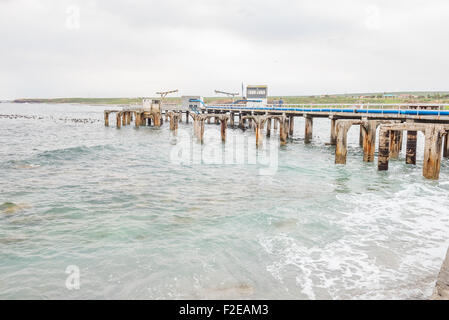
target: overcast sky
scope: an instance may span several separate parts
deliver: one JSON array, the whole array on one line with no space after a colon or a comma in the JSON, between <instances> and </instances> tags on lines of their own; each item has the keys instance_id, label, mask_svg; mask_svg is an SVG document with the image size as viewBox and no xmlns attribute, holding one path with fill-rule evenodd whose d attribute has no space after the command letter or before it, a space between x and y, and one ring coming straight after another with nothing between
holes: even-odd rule
<instances>
[{"instance_id":1,"label":"overcast sky","mask_svg":"<svg viewBox=\"0 0 449 320\"><path fill-rule=\"evenodd\" d=\"M152 96L158 90L179 89L181 94L196 94L214 97L214 89L239 92L242 84L268 84L270 95L307 95L312 94L417 90L449 90L449 0L443 0L342 0L284 1L244 0L182 0L145 1L133 0L0 0L0 99L43 97L105 97Z\"/></svg>"}]
</instances>

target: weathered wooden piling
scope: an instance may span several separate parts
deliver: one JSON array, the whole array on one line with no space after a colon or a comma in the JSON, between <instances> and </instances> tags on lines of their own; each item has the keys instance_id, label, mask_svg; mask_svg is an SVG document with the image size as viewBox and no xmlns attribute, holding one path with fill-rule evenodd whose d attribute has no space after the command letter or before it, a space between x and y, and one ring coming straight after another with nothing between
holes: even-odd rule
<instances>
[{"instance_id":1,"label":"weathered wooden piling","mask_svg":"<svg viewBox=\"0 0 449 320\"><path fill-rule=\"evenodd\" d=\"M330 141L330 145L336 145L337 134L336 133L336 119L332 117L330 118L331 120Z\"/></svg>"},{"instance_id":2,"label":"weathered wooden piling","mask_svg":"<svg viewBox=\"0 0 449 320\"><path fill-rule=\"evenodd\" d=\"M362 124L360 125L359 138L359 146L362 147L364 146L364 137L365 131Z\"/></svg>"},{"instance_id":3,"label":"weathered wooden piling","mask_svg":"<svg viewBox=\"0 0 449 320\"><path fill-rule=\"evenodd\" d=\"M309 116L305 116L305 143L310 143L312 139L313 131L313 118Z\"/></svg>"},{"instance_id":4,"label":"weathered wooden piling","mask_svg":"<svg viewBox=\"0 0 449 320\"><path fill-rule=\"evenodd\" d=\"M443 157L448 158L449 158L449 131L445 131L445 134L443 148Z\"/></svg>"},{"instance_id":5,"label":"weathered wooden piling","mask_svg":"<svg viewBox=\"0 0 449 320\"><path fill-rule=\"evenodd\" d=\"M230 112L230 124L231 128L234 128L235 124L234 122L235 120L235 116L234 112Z\"/></svg>"},{"instance_id":6,"label":"weathered wooden piling","mask_svg":"<svg viewBox=\"0 0 449 320\"><path fill-rule=\"evenodd\" d=\"M283 116L278 118L275 120L279 121L279 131L280 141L280 145L283 146L287 144L287 139L288 129L286 125L287 124L287 120L285 116Z\"/></svg>"},{"instance_id":7,"label":"weathered wooden piling","mask_svg":"<svg viewBox=\"0 0 449 320\"><path fill-rule=\"evenodd\" d=\"M336 124L336 141L335 160L335 164L346 164L347 152L347 133L351 126L352 126L352 122L343 120L339 120Z\"/></svg>"},{"instance_id":8,"label":"weathered wooden piling","mask_svg":"<svg viewBox=\"0 0 449 320\"><path fill-rule=\"evenodd\" d=\"M126 112L122 112L121 114L122 118L122 125L125 126L126 126L127 122L126 116Z\"/></svg>"},{"instance_id":9,"label":"weathered wooden piling","mask_svg":"<svg viewBox=\"0 0 449 320\"><path fill-rule=\"evenodd\" d=\"M294 116L290 116L289 119L289 136L293 136L294 128Z\"/></svg>"},{"instance_id":10,"label":"weathered wooden piling","mask_svg":"<svg viewBox=\"0 0 449 320\"><path fill-rule=\"evenodd\" d=\"M376 131L378 122L374 120L367 120L369 121L364 121L364 123L360 125L360 127L363 133L362 135L363 139L363 143L362 144L364 153L363 157L363 161L368 162L373 162L374 160L376 133Z\"/></svg>"},{"instance_id":11,"label":"weathered wooden piling","mask_svg":"<svg viewBox=\"0 0 449 320\"><path fill-rule=\"evenodd\" d=\"M141 120L141 116L140 112L136 112L135 117L135 127L139 127L141 123L140 124Z\"/></svg>"},{"instance_id":12,"label":"weathered wooden piling","mask_svg":"<svg viewBox=\"0 0 449 320\"><path fill-rule=\"evenodd\" d=\"M381 127L379 135L378 159L378 170L380 171L384 171L388 170L389 160L390 146L390 130Z\"/></svg>"},{"instance_id":13,"label":"weathered wooden piling","mask_svg":"<svg viewBox=\"0 0 449 320\"><path fill-rule=\"evenodd\" d=\"M227 121L228 119L226 115L221 117L220 116L221 130L221 136L222 142L225 142L226 140L226 135Z\"/></svg>"},{"instance_id":14,"label":"weathered wooden piling","mask_svg":"<svg viewBox=\"0 0 449 320\"><path fill-rule=\"evenodd\" d=\"M440 166L441 166L442 140L445 133L444 129L440 126L436 125L431 125L426 128L425 133L425 145L423 167L423 176L429 179L433 179L435 180L439 178Z\"/></svg>"},{"instance_id":15,"label":"weathered wooden piling","mask_svg":"<svg viewBox=\"0 0 449 320\"><path fill-rule=\"evenodd\" d=\"M390 133L390 159L398 159L400 151L400 149L401 135L402 131L396 130L392 130Z\"/></svg>"},{"instance_id":16,"label":"weathered wooden piling","mask_svg":"<svg viewBox=\"0 0 449 320\"><path fill-rule=\"evenodd\" d=\"M105 126L109 126L109 112L105 111L104 112L104 116Z\"/></svg>"},{"instance_id":17,"label":"weathered wooden piling","mask_svg":"<svg viewBox=\"0 0 449 320\"><path fill-rule=\"evenodd\" d=\"M268 118L267 121L266 136L269 137L270 137L271 133L271 127L272 119L270 118Z\"/></svg>"},{"instance_id":18,"label":"weathered wooden piling","mask_svg":"<svg viewBox=\"0 0 449 320\"><path fill-rule=\"evenodd\" d=\"M121 128L121 116L120 112L117 112L116 115L116 124L117 128Z\"/></svg>"},{"instance_id":19,"label":"weathered wooden piling","mask_svg":"<svg viewBox=\"0 0 449 320\"><path fill-rule=\"evenodd\" d=\"M186 124L190 123L189 122L190 112L188 111L186 111Z\"/></svg>"},{"instance_id":20,"label":"weathered wooden piling","mask_svg":"<svg viewBox=\"0 0 449 320\"><path fill-rule=\"evenodd\" d=\"M126 115L127 119L126 121L128 126L129 125L131 124L131 112L128 111Z\"/></svg>"},{"instance_id":21,"label":"weathered wooden piling","mask_svg":"<svg viewBox=\"0 0 449 320\"><path fill-rule=\"evenodd\" d=\"M411 164L415 165L416 163L416 157L417 137L417 131L413 131L409 130L410 131L407 131L406 152L406 164Z\"/></svg>"}]
</instances>

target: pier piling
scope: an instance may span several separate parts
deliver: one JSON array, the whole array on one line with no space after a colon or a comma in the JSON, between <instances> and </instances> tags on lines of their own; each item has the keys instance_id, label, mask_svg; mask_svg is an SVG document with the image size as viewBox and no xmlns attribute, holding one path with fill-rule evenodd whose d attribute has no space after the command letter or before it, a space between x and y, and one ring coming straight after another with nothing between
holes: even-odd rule
<instances>
[{"instance_id":1,"label":"pier piling","mask_svg":"<svg viewBox=\"0 0 449 320\"><path fill-rule=\"evenodd\" d=\"M417 131L416 131L411 130L407 131L406 152L406 164L411 164L415 165L416 163L416 157L417 137Z\"/></svg>"},{"instance_id":2,"label":"pier piling","mask_svg":"<svg viewBox=\"0 0 449 320\"><path fill-rule=\"evenodd\" d=\"M335 163L336 164L346 164L347 150L347 133L349 129L352 125L352 122L348 121L340 120L342 121L337 121L336 126L336 133L337 135L336 140Z\"/></svg>"},{"instance_id":3,"label":"pier piling","mask_svg":"<svg viewBox=\"0 0 449 320\"><path fill-rule=\"evenodd\" d=\"M363 138L362 144L363 148L363 161L368 162L373 162L374 160L375 146L376 135L376 131L378 123L376 120L367 120L369 121L364 121L364 124L361 124L360 127L362 131L361 137Z\"/></svg>"},{"instance_id":4,"label":"pier piling","mask_svg":"<svg viewBox=\"0 0 449 320\"><path fill-rule=\"evenodd\" d=\"M109 112L105 111L104 112L104 116L105 126L109 126Z\"/></svg>"},{"instance_id":5,"label":"pier piling","mask_svg":"<svg viewBox=\"0 0 449 320\"><path fill-rule=\"evenodd\" d=\"M402 131L394 130L393 129L390 133L390 159L398 159L400 151L400 146Z\"/></svg>"},{"instance_id":6,"label":"pier piling","mask_svg":"<svg viewBox=\"0 0 449 320\"><path fill-rule=\"evenodd\" d=\"M386 129L383 129L382 126L379 134L379 138L378 159L378 170L380 171L384 171L388 170L390 146L389 147L390 141L390 130Z\"/></svg>"},{"instance_id":7,"label":"pier piling","mask_svg":"<svg viewBox=\"0 0 449 320\"><path fill-rule=\"evenodd\" d=\"M423 167L423 176L429 179L433 179L435 180L439 178L439 175L441 163L442 141L445 131L441 129L441 127L437 125L433 125L427 127L425 131L425 145Z\"/></svg>"},{"instance_id":8,"label":"pier piling","mask_svg":"<svg viewBox=\"0 0 449 320\"><path fill-rule=\"evenodd\" d=\"M331 121L330 140L330 145L336 145L337 134L336 133L336 118L335 120L332 116L331 118L330 117Z\"/></svg>"},{"instance_id":9,"label":"pier piling","mask_svg":"<svg viewBox=\"0 0 449 320\"><path fill-rule=\"evenodd\" d=\"M313 129L313 118L309 116L305 116L305 143L310 143L312 139Z\"/></svg>"}]
</instances>

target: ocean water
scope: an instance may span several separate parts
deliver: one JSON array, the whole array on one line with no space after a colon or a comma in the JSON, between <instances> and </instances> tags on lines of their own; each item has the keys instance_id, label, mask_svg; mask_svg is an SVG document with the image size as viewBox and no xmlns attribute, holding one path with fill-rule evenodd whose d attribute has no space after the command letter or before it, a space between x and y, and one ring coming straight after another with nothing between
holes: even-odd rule
<instances>
[{"instance_id":1,"label":"ocean water","mask_svg":"<svg viewBox=\"0 0 449 320\"><path fill-rule=\"evenodd\" d=\"M422 178L423 137L419 136L417 166L406 166L403 150L399 160L391 160L389 172L378 172L375 163L364 163L358 141L358 126L350 129L347 165L334 165L334 147L326 145L329 139L329 119L314 119L313 144L304 145L304 121L297 118L293 138L286 147L277 148L278 135L274 133L257 155L270 151L275 165L267 175L260 172L268 166L261 161L174 161L176 152L182 146L192 149L192 158L201 153L217 150L226 158L229 145L236 145L250 155L255 139L253 130L228 129L226 145L221 144L219 125L206 125L207 141L200 147L191 136L192 123L180 125L177 135L169 131L167 122L160 128L126 126L119 129L115 128L115 117L111 116L109 128L103 125L103 106L28 104L0 103L0 299L77 299L183 299L425 299L430 296L449 242L449 160L443 159L439 182ZM73 267L79 270L79 287L71 285Z\"/></svg>"}]
</instances>

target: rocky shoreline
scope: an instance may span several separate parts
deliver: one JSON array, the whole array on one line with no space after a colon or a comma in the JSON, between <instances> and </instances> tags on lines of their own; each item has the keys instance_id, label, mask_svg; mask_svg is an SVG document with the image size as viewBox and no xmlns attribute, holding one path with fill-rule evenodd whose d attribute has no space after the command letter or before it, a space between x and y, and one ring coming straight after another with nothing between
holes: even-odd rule
<instances>
[{"instance_id":1,"label":"rocky shoreline","mask_svg":"<svg viewBox=\"0 0 449 320\"><path fill-rule=\"evenodd\" d=\"M435 287L434 292L430 299L433 300L449 300L449 248L446 255L446 256L439 273L436 283Z\"/></svg>"}]
</instances>

